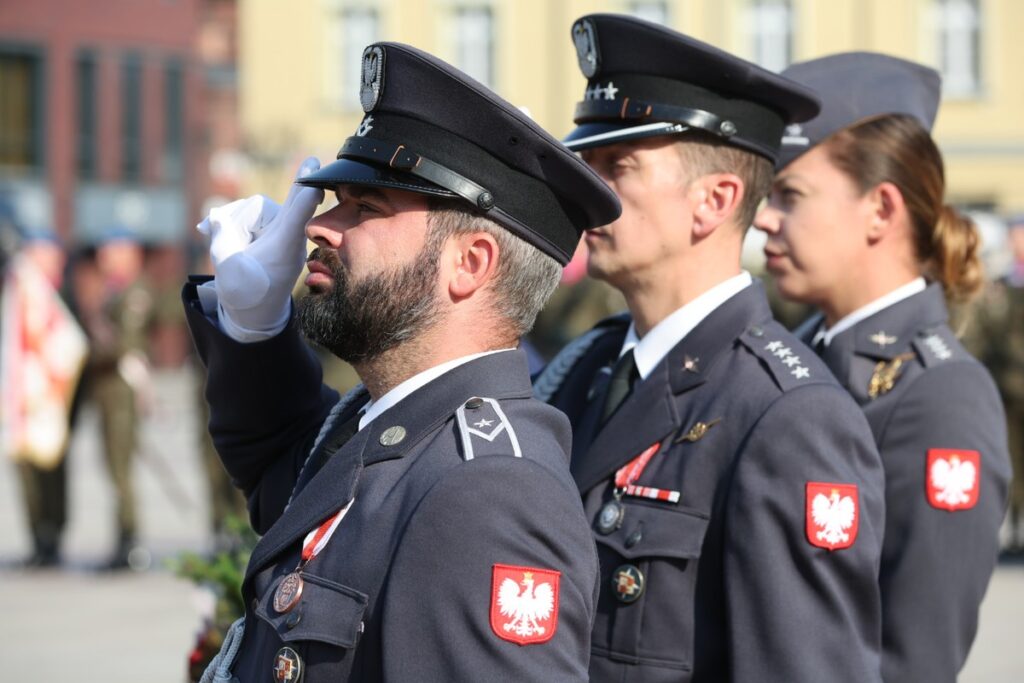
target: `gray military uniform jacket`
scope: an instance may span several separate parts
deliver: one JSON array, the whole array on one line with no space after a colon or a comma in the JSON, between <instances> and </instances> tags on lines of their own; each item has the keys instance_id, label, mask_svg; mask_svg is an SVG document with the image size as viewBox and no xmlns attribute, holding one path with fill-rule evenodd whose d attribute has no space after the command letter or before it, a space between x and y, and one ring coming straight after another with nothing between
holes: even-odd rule
<instances>
[{"instance_id":1,"label":"gray military uniform jacket","mask_svg":"<svg viewBox=\"0 0 1024 683\"><path fill-rule=\"evenodd\" d=\"M949 328L941 286L933 283L924 291L888 307L836 336L821 356L865 412L883 460L886 479L886 521L880 578L883 612L883 677L894 683L952 683L964 663L977 630L978 610L998 556L998 530L1004 517L1010 474L1004 414L996 388L986 369L967 353ZM802 326L798 333L809 341L821 323L820 315Z\"/></svg>"},{"instance_id":2,"label":"gray military uniform jacket","mask_svg":"<svg viewBox=\"0 0 1024 683\"><path fill-rule=\"evenodd\" d=\"M592 649L591 681L776 681L879 681L880 607L877 579L883 522L882 468L866 420L817 357L772 319L761 284L753 284L726 301L690 332L634 390L603 427L597 423L611 364L619 354L628 319L599 325L582 357L571 345L538 379L534 388L568 413L575 429L572 469L597 541L602 573ZM678 502L626 495L620 527L603 529L602 511L612 499L616 472L654 443L661 444L636 484L679 494ZM814 523L842 504L856 516L831 527Z\"/></svg>"},{"instance_id":3,"label":"gray military uniform jacket","mask_svg":"<svg viewBox=\"0 0 1024 683\"><path fill-rule=\"evenodd\" d=\"M227 470L248 496L252 524L262 536L250 559L243 586L247 626L233 672L240 681L298 681L294 663L280 660L281 647L289 647L302 662L302 681L586 681L597 576L595 549L568 468L570 430L564 415L533 398L524 355L518 351L500 352L464 363L414 392L349 438L366 393L336 411L307 462L307 455L338 396L320 383L320 367L292 322L282 334L261 343L241 344L227 338L201 311L191 285L185 286L187 316L199 353L209 371L207 393L211 408L210 430ZM352 505L323 550L303 568L303 592L297 606L283 614L272 603L279 581L297 567L303 538L351 500Z\"/></svg>"}]
</instances>

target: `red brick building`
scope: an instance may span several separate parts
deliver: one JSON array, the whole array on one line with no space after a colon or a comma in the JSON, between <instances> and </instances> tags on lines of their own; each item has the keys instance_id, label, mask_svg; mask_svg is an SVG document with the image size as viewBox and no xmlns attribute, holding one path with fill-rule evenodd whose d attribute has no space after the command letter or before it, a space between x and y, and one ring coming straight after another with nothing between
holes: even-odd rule
<instances>
[{"instance_id":1,"label":"red brick building","mask_svg":"<svg viewBox=\"0 0 1024 683\"><path fill-rule=\"evenodd\" d=\"M234 88L234 0L6 0L0 3L0 203L6 202L18 225L28 231L54 229L69 243L90 244L111 229L128 228L154 244L181 243L188 235L210 190L210 157L213 147L235 144ZM214 102L219 128L213 133L205 102Z\"/></svg>"}]
</instances>

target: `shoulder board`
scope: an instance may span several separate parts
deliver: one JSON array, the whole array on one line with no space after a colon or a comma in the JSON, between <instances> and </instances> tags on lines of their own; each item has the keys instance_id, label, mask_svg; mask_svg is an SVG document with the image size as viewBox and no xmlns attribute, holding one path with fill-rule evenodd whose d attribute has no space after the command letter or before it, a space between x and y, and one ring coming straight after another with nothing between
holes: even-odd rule
<instances>
[{"instance_id":1,"label":"shoulder board","mask_svg":"<svg viewBox=\"0 0 1024 683\"><path fill-rule=\"evenodd\" d=\"M951 330L946 325L920 331L911 343L924 366L929 367L957 359L963 359L967 355Z\"/></svg>"},{"instance_id":2,"label":"shoulder board","mask_svg":"<svg viewBox=\"0 0 1024 683\"><path fill-rule=\"evenodd\" d=\"M511 455L522 458L522 453L516 433L497 400L492 398L474 397L461 404L456 412L456 427L458 431L463 459L469 461L481 456L496 455Z\"/></svg>"},{"instance_id":3,"label":"shoulder board","mask_svg":"<svg viewBox=\"0 0 1024 683\"><path fill-rule=\"evenodd\" d=\"M626 311L604 319L597 323L592 329L570 342L544 368L534 381L534 396L539 400L547 402L556 394L576 364L598 340L607 335L627 328L632 320Z\"/></svg>"},{"instance_id":4,"label":"shoulder board","mask_svg":"<svg viewBox=\"0 0 1024 683\"><path fill-rule=\"evenodd\" d=\"M821 361L815 356L813 352L777 323L752 325L740 335L739 339L753 354L762 360L763 364L773 377L777 385L784 391L806 384L827 381L831 378Z\"/></svg>"}]
</instances>

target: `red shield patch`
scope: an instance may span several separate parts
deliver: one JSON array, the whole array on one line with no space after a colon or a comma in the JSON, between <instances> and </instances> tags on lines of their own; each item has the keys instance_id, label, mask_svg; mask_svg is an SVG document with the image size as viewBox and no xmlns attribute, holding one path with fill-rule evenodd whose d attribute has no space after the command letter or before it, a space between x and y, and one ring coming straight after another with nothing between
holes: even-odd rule
<instances>
[{"instance_id":1,"label":"red shield patch","mask_svg":"<svg viewBox=\"0 0 1024 683\"><path fill-rule=\"evenodd\" d=\"M856 538L859 525L859 507L857 486L853 484L845 484L814 482L806 482L806 531L807 539L812 545L830 550L842 549L852 546Z\"/></svg>"},{"instance_id":2,"label":"red shield patch","mask_svg":"<svg viewBox=\"0 0 1024 683\"><path fill-rule=\"evenodd\" d=\"M551 639L556 632L558 620L560 572L554 570L494 564L492 575L492 596L490 608L490 622L493 632L500 638L521 645L542 643Z\"/></svg>"},{"instance_id":3,"label":"red shield patch","mask_svg":"<svg viewBox=\"0 0 1024 683\"><path fill-rule=\"evenodd\" d=\"M980 476L980 452L971 450L939 449L929 449L927 454L926 489L928 502L934 507L950 511L966 510L974 507L978 500Z\"/></svg>"}]
</instances>

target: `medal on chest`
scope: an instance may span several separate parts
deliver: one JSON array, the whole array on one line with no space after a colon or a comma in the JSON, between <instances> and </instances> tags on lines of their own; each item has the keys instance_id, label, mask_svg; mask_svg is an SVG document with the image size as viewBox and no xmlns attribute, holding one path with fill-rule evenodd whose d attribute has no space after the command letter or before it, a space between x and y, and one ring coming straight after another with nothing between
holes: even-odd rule
<instances>
[{"instance_id":1,"label":"medal on chest","mask_svg":"<svg viewBox=\"0 0 1024 683\"><path fill-rule=\"evenodd\" d=\"M300 601L302 596L304 584L302 572L306 565L319 554L328 542L352 504L354 499L308 534L304 539L300 559L295 569L284 577L277 586L273 594L272 605L275 611L282 614L291 611Z\"/></svg>"},{"instance_id":2,"label":"medal on chest","mask_svg":"<svg viewBox=\"0 0 1024 683\"><path fill-rule=\"evenodd\" d=\"M603 535L611 534L622 526L626 509L622 501L624 496L644 497L678 504L680 497L679 491L636 485L635 483L641 476L652 458L659 452L661 445L659 440L617 471L614 478L613 500L607 502L600 510L596 523L597 531Z\"/></svg>"}]
</instances>

